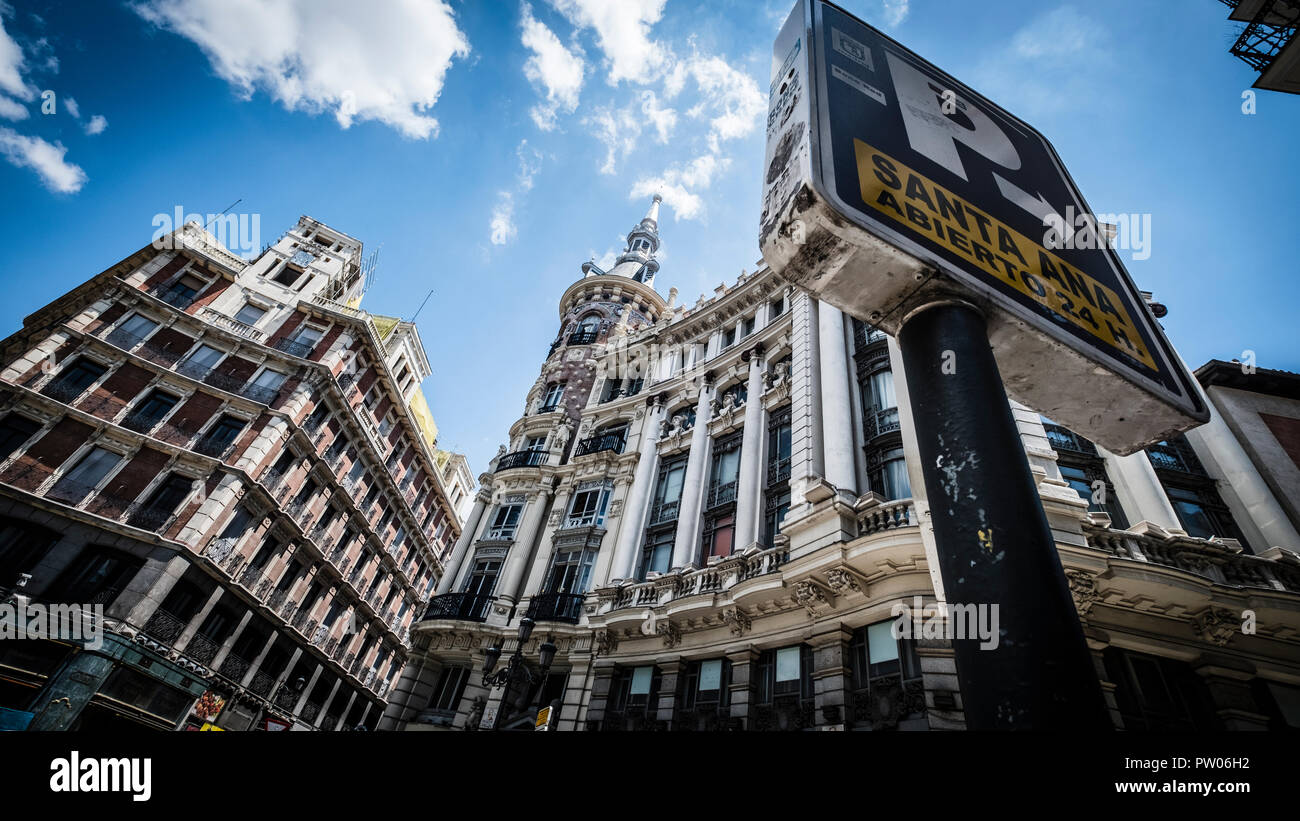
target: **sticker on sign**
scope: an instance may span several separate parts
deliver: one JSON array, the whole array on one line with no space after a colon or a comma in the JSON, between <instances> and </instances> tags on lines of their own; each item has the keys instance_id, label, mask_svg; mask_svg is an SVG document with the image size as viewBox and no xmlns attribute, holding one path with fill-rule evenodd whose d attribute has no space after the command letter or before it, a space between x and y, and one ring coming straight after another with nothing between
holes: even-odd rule
<instances>
[{"instance_id":1,"label":"sticker on sign","mask_svg":"<svg viewBox=\"0 0 1300 821\"><path fill-rule=\"evenodd\" d=\"M767 263L779 274L816 297L893 334L912 310L938 299L960 299L978 306L987 316L990 341L1009 395L1113 451L1124 455L1209 419L1202 397L1109 242L1059 242L1064 214L1093 213L1049 142L1032 127L869 25L824 0L799 0L775 41L759 244Z\"/></svg>"}]
</instances>

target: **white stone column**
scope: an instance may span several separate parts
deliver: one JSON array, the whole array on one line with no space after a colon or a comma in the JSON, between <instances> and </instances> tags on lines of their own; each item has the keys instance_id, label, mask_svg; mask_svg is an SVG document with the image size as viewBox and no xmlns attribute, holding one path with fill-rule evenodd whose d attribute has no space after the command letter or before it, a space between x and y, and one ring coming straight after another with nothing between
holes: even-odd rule
<instances>
[{"instance_id":1,"label":"white stone column","mask_svg":"<svg viewBox=\"0 0 1300 821\"><path fill-rule=\"evenodd\" d=\"M702 384L696 408L696 416L682 492L671 567L677 568L695 565L699 535L704 473L709 459L709 437L710 403L714 390L712 384Z\"/></svg>"},{"instance_id":2,"label":"white stone column","mask_svg":"<svg viewBox=\"0 0 1300 821\"><path fill-rule=\"evenodd\" d=\"M856 474L853 451L853 423L849 368L845 343L843 314L832 305L823 302L818 305L818 326L822 404L825 478L838 489L856 496Z\"/></svg>"},{"instance_id":3,"label":"white stone column","mask_svg":"<svg viewBox=\"0 0 1300 821\"><path fill-rule=\"evenodd\" d=\"M656 397L648 407L644 415L640 439L639 456L632 483L624 510L616 544L611 571L611 579L628 579L634 577L637 548L640 543L653 494L653 486L658 468L658 441L665 409L663 402Z\"/></svg>"},{"instance_id":4,"label":"white stone column","mask_svg":"<svg viewBox=\"0 0 1300 821\"><path fill-rule=\"evenodd\" d=\"M791 297L793 351L791 376L792 450L790 483L791 507L787 521L797 518L807 509L805 494L809 487L824 475L818 320L818 302L800 290Z\"/></svg>"},{"instance_id":5,"label":"white stone column","mask_svg":"<svg viewBox=\"0 0 1300 821\"><path fill-rule=\"evenodd\" d=\"M1182 526L1145 452L1141 451L1125 456L1118 456L1097 445L1099 454L1104 457L1108 476L1114 485L1122 507L1129 516L1131 525L1144 521L1157 525L1167 531L1183 534Z\"/></svg>"},{"instance_id":6,"label":"white stone column","mask_svg":"<svg viewBox=\"0 0 1300 821\"><path fill-rule=\"evenodd\" d=\"M1202 396L1212 417L1205 425L1187 432L1185 436L1211 474L1221 478L1219 486L1224 502L1229 505L1237 524L1250 546L1259 553L1274 546L1293 550L1300 546L1300 536L1213 401L1203 391Z\"/></svg>"},{"instance_id":7,"label":"white stone column","mask_svg":"<svg viewBox=\"0 0 1300 821\"><path fill-rule=\"evenodd\" d=\"M737 490L737 506L734 551L742 551L757 542L761 512L762 482L765 467L761 458L766 430L766 412L762 402L763 378L766 362L760 346L749 351L749 371Z\"/></svg>"},{"instance_id":8,"label":"white stone column","mask_svg":"<svg viewBox=\"0 0 1300 821\"><path fill-rule=\"evenodd\" d=\"M542 487L537 492L529 504L523 520L508 554L501 580L496 589L498 598L505 598L512 604L518 601L522 582L533 548L546 514L550 492L550 488Z\"/></svg>"},{"instance_id":9,"label":"white stone column","mask_svg":"<svg viewBox=\"0 0 1300 821\"><path fill-rule=\"evenodd\" d=\"M436 588L436 595L443 595L451 592L487 506L491 496L491 487L485 485L476 496L474 505L464 524L462 532L455 545Z\"/></svg>"}]
</instances>

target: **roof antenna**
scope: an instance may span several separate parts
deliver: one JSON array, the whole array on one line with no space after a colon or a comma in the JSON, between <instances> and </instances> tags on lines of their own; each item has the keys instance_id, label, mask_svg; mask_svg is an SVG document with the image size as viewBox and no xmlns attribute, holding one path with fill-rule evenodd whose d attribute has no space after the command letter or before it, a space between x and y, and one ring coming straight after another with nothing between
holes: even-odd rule
<instances>
[{"instance_id":1,"label":"roof antenna","mask_svg":"<svg viewBox=\"0 0 1300 821\"><path fill-rule=\"evenodd\" d=\"M417 310L415 314L409 321L413 324L420 313L430 297L431 297L434 289L431 288L421 305Z\"/></svg>"},{"instance_id":2,"label":"roof antenna","mask_svg":"<svg viewBox=\"0 0 1300 821\"><path fill-rule=\"evenodd\" d=\"M215 215L204 224L203 229L206 230L209 225L214 221L227 213L242 201L242 198L239 198L219 214Z\"/></svg>"}]
</instances>

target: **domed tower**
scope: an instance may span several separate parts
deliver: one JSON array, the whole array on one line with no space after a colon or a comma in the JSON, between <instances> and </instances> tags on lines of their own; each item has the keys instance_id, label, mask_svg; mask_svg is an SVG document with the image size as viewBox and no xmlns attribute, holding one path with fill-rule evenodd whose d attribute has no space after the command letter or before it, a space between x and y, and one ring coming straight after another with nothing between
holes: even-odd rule
<instances>
[{"instance_id":1,"label":"domed tower","mask_svg":"<svg viewBox=\"0 0 1300 821\"><path fill-rule=\"evenodd\" d=\"M493 599L492 609L484 603L482 616L509 619L522 594L522 583L535 542L546 521L557 477L570 458L583 409L588 405L596 378L596 358L607 346L633 330L655 323L671 309L651 284L660 265L654 257L660 246L657 223L661 198L656 194L644 218L629 232L626 246L611 271L605 272L592 262L582 264L583 277L568 287L559 301L559 329L526 402L524 413L510 428L508 444L502 446L481 481L483 487L437 592L461 591Z\"/></svg>"},{"instance_id":2,"label":"domed tower","mask_svg":"<svg viewBox=\"0 0 1300 821\"><path fill-rule=\"evenodd\" d=\"M568 426L568 432L559 432L565 446L562 456L567 457L570 440L596 380L595 359L601 347L632 331L658 321L669 307L652 285L660 266L655 256L660 246L657 224L661 196L655 195L646 215L627 235L627 245L610 271L604 272L591 260L582 265L583 277L566 290L559 302L560 325L538 379L529 394L524 417L511 428L512 445L520 445L520 430L531 430L543 421L555 426ZM524 448L533 437L522 438Z\"/></svg>"}]
</instances>

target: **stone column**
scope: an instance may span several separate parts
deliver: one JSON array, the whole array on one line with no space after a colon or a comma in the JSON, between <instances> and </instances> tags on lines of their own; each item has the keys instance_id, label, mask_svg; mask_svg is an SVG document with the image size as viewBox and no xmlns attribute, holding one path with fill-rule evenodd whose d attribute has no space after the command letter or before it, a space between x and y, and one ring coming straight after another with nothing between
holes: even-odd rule
<instances>
[{"instance_id":1,"label":"stone column","mask_svg":"<svg viewBox=\"0 0 1300 821\"><path fill-rule=\"evenodd\" d=\"M710 401L714 390L711 384L705 383L700 385L700 393L696 408L696 416L682 491L672 561L672 568L695 566L697 558L704 475L706 466L709 461L709 439L708 426L710 414Z\"/></svg>"},{"instance_id":2,"label":"stone column","mask_svg":"<svg viewBox=\"0 0 1300 821\"><path fill-rule=\"evenodd\" d=\"M173 648L188 648L188 644L225 592L223 587L217 586L212 592L204 604L189 621L183 631L173 644Z\"/></svg>"},{"instance_id":3,"label":"stone column","mask_svg":"<svg viewBox=\"0 0 1300 821\"><path fill-rule=\"evenodd\" d=\"M319 729L328 714L328 710L339 690L343 680L344 679L336 677L332 688L324 703L322 705L319 713L312 726Z\"/></svg>"},{"instance_id":4,"label":"stone column","mask_svg":"<svg viewBox=\"0 0 1300 821\"><path fill-rule=\"evenodd\" d=\"M659 396L649 400L644 416L641 434L638 460L631 488L623 512L611 570L611 584L614 579L628 579L634 577L637 548L640 543L654 490L653 486L658 468L658 442L665 407Z\"/></svg>"},{"instance_id":5,"label":"stone column","mask_svg":"<svg viewBox=\"0 0 1300 821\"><path fill-rule=\"evenodd\" d=\"M1256 700L1249 683L1256 675L1250 665L1234 659L1207 654L1193 664L1196 674L1202 678L1212 699L1214 708L1224 730L1232 731L1245 730L1268 730L1269 720Z\"/></svg>"},{"instance_id":6,"label":"stone column","mask_svg":"<svg viewBox=\"0 0 1300 821\"><path fill-rule=\"evenodd\" d=\"M683 671L685 663L680 656L660 657L654 662L661 673L661 677L655 714L656 720L663 723L662 726L671 728L675 712L678 681Z\"/></svg>"},{"instance_id":7,"label":"stone column","mask_svg":"<svg viewBox=\"0 0 1300 821\"><path fill-rule=\"evenodd\" d=\"M739 722L742 729L750 729L750 708L754 693L753 675L758 657L758 651L749 646L739 649L730 650L725 654L731 664L730 673L730 716L733 722Z\"/></svg>"},{"instance_id":8,"label":"stone column","mask_svg":"<svg viewBox=\"0 0 1300 821\"><path fill-rule=\"evenodd\" d=\"M292 713L295 716L299 716L304 708L307 701L324 669L323 664L317 664L294 706Z\"/></svg>"},{"instance_id":9,"label":"stone column","mask_svg":"<svg viewBox=\"0 0 1300 821\"><path fill-rule=\"evenodd\" d=\"M253 610L246 610L239 623L223 643L217 654L214 657L210 665L211 669L215 670L219 670L227 656L253 616Z\"/></svg>"},{"instance_id":10,"label":"stone column","mask_svg":"<svg viewBox=\"0 0 1300 821\"><path fill-rule=\"evenodd\" d=\"M833 306L824 302L818 305L818 327L823 424L823 438L825 478L839 490L856 496L856 474L853 450L853 422L849 367L845 342L843 314Z\"/></svg>"},{"instance_id":11,"label":"stone column","mask_svg":"<svg viewBox=\"0 0 1300 821\"><path fill-rule=\"evenodd\" d=\"M762 399L763 385L762 378L766 365L762 348L757 347L748 352L749 371L743 433L739 466L734 552L742 551L755 543L760 532L762 485L764 466L761 458L766 432L766 414Z\"/></svg>"},{"instance_id":12,"label":"stone column","mask_svg":"<svg viewBox=\"0 0 1300 821\"><path fill-rule=\"evenodd\" d=\"M147 592L134 606L125 621L132 626L142 629L189 567L192 559L188 555L177 555L169 560L156 580L152 583Z\"/></svg>"},{"instance_id":13,"label":"stone column","mask_svg":"<svg viewBox=\"0 0 1300 821\"><path fill-rule=\"evenodd\" d=\"M827 631L813 636L810 641L813 652L813 668L811 675L813 682L816 711L814 720L817 726L838 726L843 728L849 719L851 709L847 702L847 692L851 685L850 652L849 647L853 632L837 622L830 625Z\"/></svg>"},{"instance_id":14,"label":"stone column","mask_svg":"<svg viewBox=\"0 0 1300 821\"><path fill-rule=\"evenodd\" d=\"M537 491L528 508L508 554L501 580L497 587L497 596L506 598L511 605L518 601L522 581L536 540L547 511L547 502L551 492L550 488L542 487Z\"/></svg>"},{"instance_id":15,"label":"stone column","mask_svg":"<svg viewBox=\"0 0 1300 821\"><path fill-rule=\"evenodd\" d=\"M491 495L491 488L487 483L483 483L469 516L465 522L462 532L456 543L436 589L436 595L443 595L452 591L454 584L490 499Z\"/></svg>"},{"instance_id":16,"label":"stone column","mask_svg":"<svg viewBox=\"0 0 1300 821\"><path fill-rule=\"evenodd\" d=\"M1183 533L1181 524L1145 452L1140 451L1126 456L1117 456L1098 446L1098 451L1105 459L1107 474L1113 483L1121 505L1130 518L1132 525L1142 521L1147 521L1169 531Z\"/></svg>"}]
</instances>

